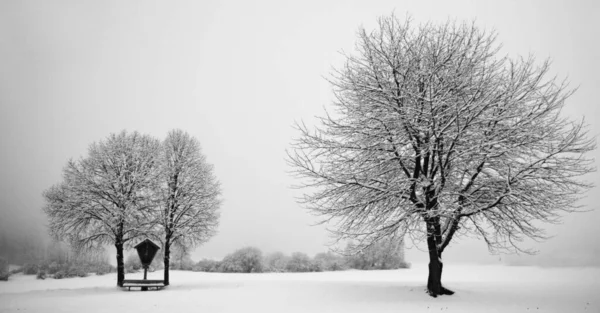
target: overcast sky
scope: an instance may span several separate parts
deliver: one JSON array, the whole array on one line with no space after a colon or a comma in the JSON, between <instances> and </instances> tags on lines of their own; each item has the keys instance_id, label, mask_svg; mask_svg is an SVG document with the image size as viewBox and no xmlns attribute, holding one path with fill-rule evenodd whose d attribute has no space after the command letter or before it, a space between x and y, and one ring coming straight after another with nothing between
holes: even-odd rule
<instances>
[{"instance_id":1,"label":"overcast sky","mask_svg":"<svg viewBox=\"0 0 600 313\"><path fill-rule=\"evenodd\" d=\"M61 171L68 159L83 156L91 143L123 129L139 131L163 138L171 128L179 128L198 138L222 185L224 198L219 234L194 252L193 258L220 257L242 246L253 245L267 252L278 250L288 253L301 251L312 254L326 250L330 239L322 226L309 226L317 221L294 201L293 179L286 173L285 151L296 134L291 126L295 120L308 120L322 113L332 100L330 87L325 80L332 67L342 62L340 51L352 51L358 27L372 28L378 16L393 13L402 17L409 12L416 22L442 22L449 18L475 20L479 26L496 29L507 53L512 56L534 54L541 60L551 56L553 74L567 78L579 90L569 101L565 113L576 118L586 117L593 135L600 134L598 92L600 88L599 7L598 1L306 1L42 1L0 0L0 218L13 220L12 227L28 228L21 221L35 219L43 221L41 192L61 180ZM600 255L600 209L593 212L567 216L562 225L548 226L549 234L557 236L543 244L529 245L541 251L538 257L510 258L516 262L534 262L600 263L594 259ZM490 256L483 242L466 240L454 243L445 256L450 261L496 261L500 256ZM583 202L590 210L599 207L600 193L596 187ZM426 253L412 248L407 253L410 262L426 261ZM587 179L599 183L600 175L594 172Z\"/></svg>"}]
</instances>

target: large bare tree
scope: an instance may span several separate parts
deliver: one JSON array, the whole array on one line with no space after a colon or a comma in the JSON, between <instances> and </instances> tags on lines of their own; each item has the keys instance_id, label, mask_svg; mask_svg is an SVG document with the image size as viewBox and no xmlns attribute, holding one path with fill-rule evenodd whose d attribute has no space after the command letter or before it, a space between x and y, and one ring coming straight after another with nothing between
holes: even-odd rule
<instances>
[{"instance_id":1,"label":"large bare tree","mask_svg":"<svg viewBox=\"0 0 600 313\"><path fill-rule=\"evenodd\" d=\"M205 242L215 234L218 224L221 192L219 183L213 173L213 167L208 163L204 154L202 154L199 142L188 134L180 130L174 130L169 132L162 145L161 160L161 173L160 182L157 194L160 202L160 207L157 211L160 230L164 237L164 284L169 286L170 247L175 243L183 247L190 248Z\"/></svg>"},{"instance_id":2,"label":"large bare tree","mask_svg":"<svg viewBox=\"0 0 600 313\"><path fill-rule=\"evenodd\" d=\"M473 234L484 239L491 251L520 250L518 243L525 238L544 238L539 222L555 222L562 212L578 211L577 198L591 185L580 178L593 169L592 160L584 154L595 148L595 142L587 136L584 121L572 121L561 115L561 110L572 92L564 82L548 76L549 62L536 63L534 58L511 58L500 55L495 33L483 31L472 24L457 23L413 25L394 16L379 19L378 28L371 32L360 29L355 52L348 55L345 65L335 71L331 80L336 98L331 111L322 117L315 128L298 125L301 134L288 152L291 165L307 191L302 201L307 208L335 223L335 231L339 238L356 240L366 247L384 237L406 233L414 239L426 241L430 258L427 289L431 296L454 293L442 286L442 254L453 239L463 235Z\"/></svg>"},{"instance_id":3,"label":"large bare tree","mask_svg":"<svg viewBox=\"0 0 600 313\"><path fill-rule=\"evenodd\" d=\"M150 228L152 220L150 216L153 209L153 203L149 197L154 189L154 185L157 180L157 159L160 142L154 138L134 132L130 134L124 131L118 134L112 134L105 140L90 145L87 157L69 161L63 171L63 181L44 192L46 203L44 209L49 218L50 232L55 236L68 242L77 249L90 249L99 248L106 243L116 246L117 272L117 284L121 287L124 277L123 248L131 240L147 233Z\"/></svg>"}]
</instances>

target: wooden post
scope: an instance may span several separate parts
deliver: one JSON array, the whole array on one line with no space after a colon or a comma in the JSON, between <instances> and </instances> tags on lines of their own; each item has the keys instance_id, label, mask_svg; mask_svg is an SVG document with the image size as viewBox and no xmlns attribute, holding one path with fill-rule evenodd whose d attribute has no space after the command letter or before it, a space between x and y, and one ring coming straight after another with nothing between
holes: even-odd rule
<instances>
[{"instance_id":1,"label":"wooden post","mask_svg":"<svg viewBox=\"0 0 600 313\"><path fill-rule=\"evenodd\" d=\"M147 274L148 266L144 266L144 278L142 279L147 280ZM142 291L147 291L148 289L148 287L146 286L144 286L142 287L141 288Z\"/></svg>"}]
</instances>

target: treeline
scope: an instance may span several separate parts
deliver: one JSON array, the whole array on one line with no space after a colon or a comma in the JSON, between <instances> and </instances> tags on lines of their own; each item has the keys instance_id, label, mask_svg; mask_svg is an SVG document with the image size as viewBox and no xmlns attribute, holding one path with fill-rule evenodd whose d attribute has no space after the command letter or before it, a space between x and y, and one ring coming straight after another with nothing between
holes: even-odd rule
<instances>
[{"instance_id":1,"label":"treeline","mask_svg":"<svg viewBox=\"0 0 600 313\"><path fill-rule=\"evenodd\" d=\"M297 252L287 255L281 252L265 254L259 249L254 247L247 247L239 249L219 260L202 259L196 263L191 258L187 248L180 246L175 246L171 252L169 269L203 272L234 273L296 272L311 272L338 271L350 269L368 270L409 268L410 264L404 260L404 246L401 241L393 240L382 240L358 253L354 253L354 247L350 245L340 254L331 252L319 253L312 258L305 253ZM0 280L7 280L9 275L21 272L26 275L37 275L38 279L52 278L59 279L71 277L85 277L92 273L99 275L115 272L116 268L109 264L107 251L103 249L85 254L73 254L65 244L54 243L46 249L51 252L47 254L45 258L31 261L17 269L9 271L7 260L0 258ZM125 260L125 273L131 273L142 271L142 265L136 252L132 250ZM162 253L158 253L149 268L150 271L163 270Z\"/></svg>"},{"instance_id":2,"label":"treeline","mask_svg":"<svg viewBox=\"0 0 600 313\"><path fill-rule=\"evenodd\" d=\"M43 251L43 253L37 253L31 256L19 267L12 269L9 268L9 260L5 258L0 258L0 280L8 280L10 275L21 273L25 275L36 275L38 279L54 278L59 279L73 277L85 277L92 273L99 275L103 275L107 273L115 272L116 268L110 264L109 260L108 253L105 249L100 249L93 251L74 253L70 247L63 243L51 242Z\"/></svg>"},{"instance_id":3,"label":"treeline","mask_svg":"<svg viewBox=\"0 0 600 313\"><path fill-rule=\"evenodd\" d=\"M203 259L194 263L189 256L184 256L178 260L174 260L172 269L205 272L236 273L287 272L310 272L337 271L351 269L367 270L407 268L411 265L404 260L404 247L402 242L383 240L355 254L349 254L353 247L348 246L342 254L330 252L320 253L311 258L306 253L298 252L287 255L281 252L263 254L260 249L253 247L247 247L237 250L220 260Z\"/></svg>"}]
</instances>

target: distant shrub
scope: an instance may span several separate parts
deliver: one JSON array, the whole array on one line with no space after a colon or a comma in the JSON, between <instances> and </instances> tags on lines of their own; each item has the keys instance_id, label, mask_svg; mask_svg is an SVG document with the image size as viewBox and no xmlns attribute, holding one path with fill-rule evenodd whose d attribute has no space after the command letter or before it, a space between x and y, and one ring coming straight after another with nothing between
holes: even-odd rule
<instances>
[{"instance_id":1,"label":"distant shrub","mask_svg":"<svg viewBox=\"0 0 600 313\"><path fill-rule=\"evenodd\" d=\"M79 262L60 263L54 262L50 263L46 265L41 265L39 270L45 272L46 276L50 276L50 275L56 279L70 278L73 277L87 277L90 273L94 273L101 275L115 271L115 267L107 263L95 262L97 263L88 263L79 261Z\"/></svg>"},{"instance_id":2,"label":"distant shrub","mask_svg":"<svg viewBox=\"0 0 600 313\"><path fill-rule=\"evenodd\" d=\"M213 260L207 259L202 259L193 266L193 271L204 272L218 272L221 264L221 262Z\"/></svg>"},{"instance_id":3,"label":"distant shrub","mask_svg":"<svg viewBox=\"0 0 600 313\"><path fill-rule=\"evenodd\" d=\"M44 270L39 270L37 274L36 279L45 280L46 278L46 271Z\"/></svg>"},{"instance_id":4,"label":"distant shrub","mask_svg":"<svg viewBox=\"0 0 600 313\"><path fill-rule=\"evenodd\" d=\"M134 254L130 254L126 259L125 263L124 264L126 272L130 273L135 272L136 272L142 269L142 265L138 255Z\"/></svg>"},{"instance_id":5,"label":"distant shrub","mask_svg":"<svg viewBox=\"0 0 600 313\"><path fill-rule=\"evenodd\" d=\"M314 257L313 262L316 271L339 271L344 270L348 268L346 260L341 256L331 252L325 253L319 253Z\"/></svg>"},{"instance_id":6,"label":"distant shrub","mask_svg":"<svg viewBox=\"0 0 600 313\"><path fill-rule=\"evenodd\" d=\"M189 271L193 270L196 265L190 256L188 247L183 246L179 244L173 244L170 249L169 264L169 268L175 270L184 270Z\"/></svg>"},{"instance_id":7,"label":"distant shrub","mask_svg":"<svg viewBox=\"0 0 600 313\"><path fill-rule=\"evenodd\" d=\"M65 274L67 278L72 277L76 277L77 275L77 271L78 271L76 267L75 266L71 266L66 269Z\"/></svg>"},{"instance_id":8,"label":"distant shrub","mask_svg":"<svg viewBox=\"0 0 600 313\"><path fill-rule=\"evenodd\" d=\"M286 270L290 272L308 272L315 271L315 267L310 258L306 253L296 252L291 255L291 257L286 266Z\"/></svg>"},{"instance_id":9,"label":"distant shrub","mask_svg":"<svg viewBox=\"0 0 600 313\"><path fill-rule=\"evenodd\" d=\"M61 270L60 270L54 274L53 277L55 279L62 279L67 277L66 272Z\"/></svg>"},{"instance_id":10,"label":"distant shrub","mask_svg":"<svg viewBox=\"0 0 600 313\"><path fill-rule=\"evenodd\" d=\"M170 269L178 270L191 271L192 271L195 265L191 258L187 257L183 259L181 259L173 260L170 264Z\"/></svg>"},{"instance_id":11,"label":"distant shrub","mask_svg":"<svg viewBox=\"0 0 600 313\"><path fill-rule=\"evenodd\" d=\"M3 281L7 281L10 275L9 266L8 260L4 259L5 258L0 258L0 280Z\"/></svg>"},{"instance_id":12,"label":"distant shrub","mask_svg":"<svg viewBox=\"0 0 600 313\"><path fill-rule=\"evenodd\" d=\"M290 259L290 258L281 252L275 252L266 256L264 260L265 270L265 271L270 272L285 272L286 270L287 265Z\"/></svg>"},{"instance_id":13,"label":"distant shrub","mask_svg":"<svg viewBox=\"0 0 600 313\"><path fill-rule=\"evenodd\" d=\"M257 272L255 273L263 272L263 263L262 252L257 248L251 247L248 247L237 250L231 254L226 256L221 263L219 267L219 271L224 272L237 272L250 273Z\"/></svg>"},{"instance_id":14,"label":"distant shrub","mask_svg":"<svg viewBox=\"0 0 600 313\"><path fill-rule=\"evenodd\" d=\"M404 261L400 261L397 268L402 268L407 269L411 267L411 263L409 262Z\"/></svg>"},{"instance_id":15,"label":"distant shrub","mask_svg":"<svg viewBox=\"0 0 600 313\"><path fill-rule=\"evenodd\" d=\"M402 242L394 239L385 239L357 253L356 246L347 247L348 256L343 256L332 252L318 253L312 260L306 253L296 252L289 256L281 252L274 252L263 257L262 253L258 248L250 247L239 249L228 255L221 261L203 259L189 267L192 271L205 272L241 273L266 272L306 272L341 271L349 268L360 269L388 269L409 268L411 264L404 261L404 247Z\"/></svg>"},{"instance_id":16,"label":"distant shrub","mask_svg":"<svg viewBox=\"0 0 600 313\"><path fill-rule=\"evenodd\" d=\"M23 268L23 274L28 275L35 275L38 273L39 267L37 264L31 263L25 263L22 268Z\"/></svg>"},{"instance_id":17,"label":"distant shrub","mask_svg":"<svg viewBox=\"0 0 600 313\"><path fill-rule=\"evenodd\" d=\"M69 267L68 276L71 277L87 277L88 275L88 271L86 267L82 265L76 265L70 268Z\"/></svg>"},{"instance_id":18,"label":"distant shrub","mask_svg":"<svg viewBox=\"0 0 600 313\"><path fill-rule=\"evenodd\" d=\"M156 255L149 267L149 271L153 272L157 270L161 270L164 269L164 261L162 256L158 255Z\"/></svg>"},{"instance_id":19,"label":"distant shrub","mask_svg":"<svg viewBox=\"0 0 600 313\"><path fill-rule=\"evenodd\" d=\"M95 269L96 276L97 275L102 275L116 271L115 270L115 269L112 265L108 264L104 264L102 265L98 265Z\"/></svg>"},{"instance_id":20,"label":"distant shrub","mask_svg":"<svg viewBox=\"0 0 600 313\"><path fill-rule=\"evenodd\" d=\"M61 269L61 265L60 264L56 262L51 262L47 267L47 273L51 275L55 274L57 272Z\"/></svg>"},{"instance_id":21,"label":"distant shrub","mask_svg":"<svg viewBox=\"0 0 600 313\"><path fill-rule=\"evenodd\" d=\"M406 268L410 266L410 264L404 261L404 246L401 240L394 238L384 239L373 244L360 252L352 254L347 257L347 263L351 268L364 270L381 269L391 269ZM347 251L352 251L355 247L348 245Z\"/></svg>"}]
</instances>

